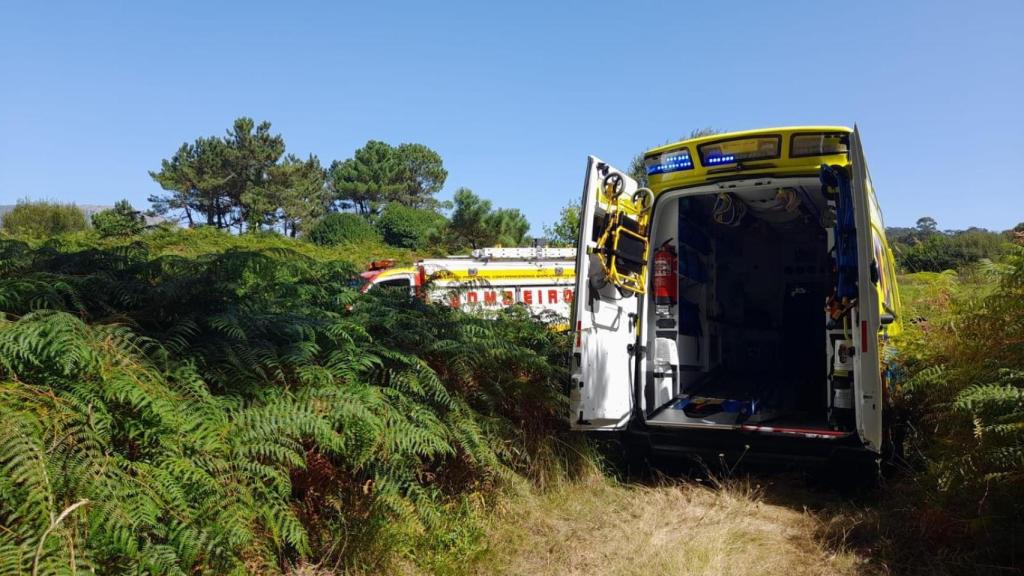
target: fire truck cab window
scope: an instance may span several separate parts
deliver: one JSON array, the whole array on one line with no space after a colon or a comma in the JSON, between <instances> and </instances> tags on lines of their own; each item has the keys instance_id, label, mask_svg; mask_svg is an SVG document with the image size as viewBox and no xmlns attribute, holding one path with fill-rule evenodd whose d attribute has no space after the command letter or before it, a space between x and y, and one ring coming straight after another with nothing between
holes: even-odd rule
<instances>
[{"instance_id":1,"label":"fire truck cab window","mask_svg":"<svg viewBox=\"0 0 1024 576\"><path fill-rule=\"evenodd\" d=\"M395 279L383 281L376 284L378 287L393 288L408 288L411 284L409 278L399 278Z\"/></svg>"}]
</instances>

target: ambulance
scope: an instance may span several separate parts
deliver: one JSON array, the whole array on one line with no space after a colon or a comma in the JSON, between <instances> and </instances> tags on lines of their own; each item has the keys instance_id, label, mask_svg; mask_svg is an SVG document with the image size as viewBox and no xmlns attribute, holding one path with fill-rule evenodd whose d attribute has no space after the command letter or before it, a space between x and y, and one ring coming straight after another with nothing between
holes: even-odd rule
<instances>
[{"instance_id":1,"label":"ambulance","mask_svg":"<svg viewBox=\"0 0 1024 576\"><path fill-rule=\"evenodd\" d=\"M706 136L651 149L644 157L648 185L643 186L618 169L592 156L588 160L583 193L572 324L575 331L569 391L569 423L574 430L620 436L630 454L706 456L736 462L746 458L825 459L848 455L875 461L896 443L888 415L890 338L900 332L900 303L893 258L857 128L812 126L764 129Z\"/></svg>"},{"instance_id":2,"label":"ambulance","mask_svg":"<svg viewBox=\"0 0 1024 576\"><path fill-rule=\"evenodd\" d=\"M524 306L536 317L563 324L570 314L570 306L573 301L575 277L575 248L528 247L524 248L493 247L473 250L469 256L451 256L447 258L422 260L409 267L395 267L392 260L372 262L367 271L361 275L364 280L363 293L375 287L403 289L413 296L475 313L485 314L516 305Z\"/></svg>"}]
</instances>

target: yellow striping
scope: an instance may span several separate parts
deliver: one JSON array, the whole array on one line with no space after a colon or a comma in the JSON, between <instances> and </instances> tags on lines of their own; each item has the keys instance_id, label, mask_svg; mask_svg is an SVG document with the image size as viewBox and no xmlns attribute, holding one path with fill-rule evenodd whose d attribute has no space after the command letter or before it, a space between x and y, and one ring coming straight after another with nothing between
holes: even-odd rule
<instances>
[{"instance_id":1,"label":"yellow striping","mask_svg":"<svg viewBox=\"0 0 1024 576\"><path fill-rule=\"evenodd\" d=\"M476 267L476 274L470 274L468 270L440 270L431 274L429 279L434 280L461 281L463 282L481 279L492 280L540 279L549 278L554 280L576 278L572 262L567 265L560 267L563 273L557 274L554 267L549 267L533 269ZM384 270L373 279L375 283L391 278L414 275L418 274L418 269L414 267L403 267Z\"/></svg>"},{"instance_id":2,"label":"yellow striping","mask_svg":"<svg viewBox=\"0 0 1024 576\"><path fill-rule=\"evenodd\" d=\"M430 279L443 280L471 281L477 279L498 280L531 279L549 278L554 279L571 278L575 277L574 269L569 267L562 267L562 274L557 274L553 268L537 269L533 270L525 269L496 269L478 268L475 274L470 274L468 270L441 270L430 275Z\"/></svg>"}]
</instances>

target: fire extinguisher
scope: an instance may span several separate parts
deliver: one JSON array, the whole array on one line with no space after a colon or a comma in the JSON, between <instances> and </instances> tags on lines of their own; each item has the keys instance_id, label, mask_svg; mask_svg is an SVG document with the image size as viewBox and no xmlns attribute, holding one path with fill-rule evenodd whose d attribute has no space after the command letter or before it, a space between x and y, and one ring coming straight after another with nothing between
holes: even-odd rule
<instances>
[{"instance_id":1,"label":"fire extinguisher","mask_svg":"<svg viewBox=\"0 0 1024 576\"><path fill-rule=\"evenodd\" d=\"M676 271L678 262L676 250L671 244L673 239L669 239L658 248L654 255L654 285L656 312L658 316L667 317L671 316L671 307L677 303L678 295L678 283Z\"/></svg>"}]
</instances>

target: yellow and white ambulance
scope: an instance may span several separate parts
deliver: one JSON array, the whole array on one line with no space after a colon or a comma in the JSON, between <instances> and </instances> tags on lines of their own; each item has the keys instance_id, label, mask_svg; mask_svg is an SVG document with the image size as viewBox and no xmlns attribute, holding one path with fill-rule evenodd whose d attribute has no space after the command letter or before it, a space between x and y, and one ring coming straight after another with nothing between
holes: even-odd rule
<instances>
[{"instance_id":1,"label":"yellow and white ambulance","mask_svg":"<svg viewBox=\"0 0 1024 576\"><path fill-rule=\"evenodd\" d=\"M857 128L813 126L755 130L702 137L654 148L645 154L647 188L598 158L588 159L583 196L572 325L576 332L570 384L570 424L575 430L624 433L630 447L648 453L706 453L716 459L721 455L828 458L841 452L874 458L893 443L887 428L887 340L900 330L900 304L891 252Z\"/></svg>"},{"instance_id":2,"label":"yellow and white ambulance","mask_svg":"<svg viewBox=\"0 0 1024 576\"><path fill-rule=\"evenodd\" d=\"M411 295L477 313L485 313L517 305L525 306L533 315L555 322L568 318L574 293L576 248L529 247L525 248L492 247L473 250L469 256L456 256L440 259L424 259L409 267L393 267L393 261L380 261L371 264L370 270L361 274L365 281L363 292L375 287L407 288Z\"/></svg>"}]
</instances>

